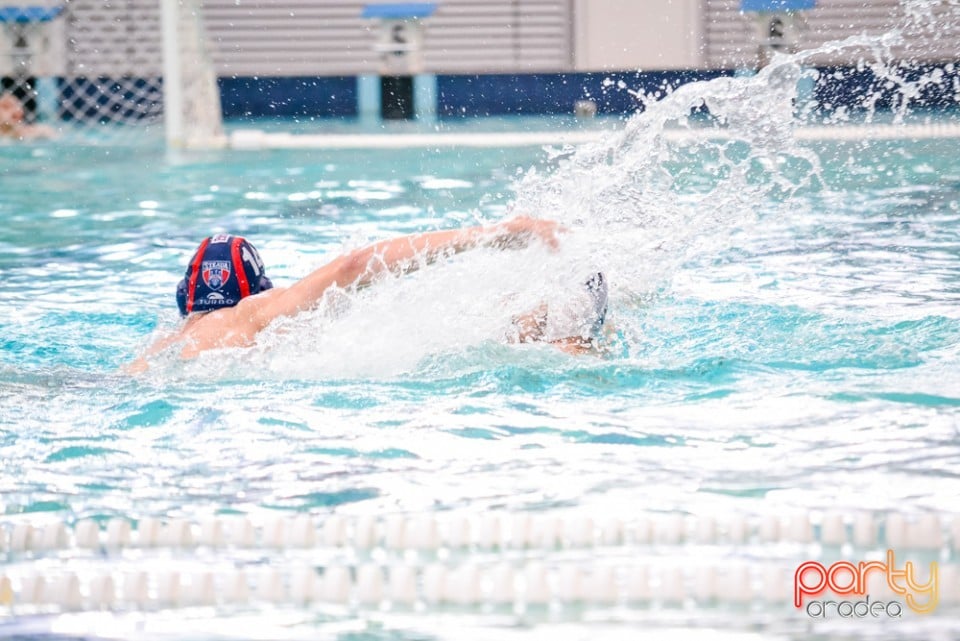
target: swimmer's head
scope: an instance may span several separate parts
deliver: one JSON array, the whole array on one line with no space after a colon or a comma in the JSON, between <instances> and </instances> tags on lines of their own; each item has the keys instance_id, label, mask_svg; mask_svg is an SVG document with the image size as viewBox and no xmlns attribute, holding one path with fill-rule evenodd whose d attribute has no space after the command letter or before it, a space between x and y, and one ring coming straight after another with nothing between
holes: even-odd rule
<instances>
[{"instance_id":1,"label":"swimmer's head","mask_svg":"<svg viewBox=\"0 0 960 641\"><path fill-rule=\"evenodd\" d=\"M553 341L574 338L585 340L601 337L608 309L608 287L603 272L594 272L584 281L578 281L574 287L562 291L560 300L550 304L546 313L541 314L540 333L538 340Z\"/></svg>"},{"instance_id":2,"label":"swimmer's head","mask_svg":"<svg viewBox=\"0 0 960 641\"><path fill-rule=\"evenodd\" d=\"M20 100L10 92L0 95L0 125L5 125L7 126L20 124L24 118L24 113L23 106Z\"/></svg>"},{"instance_id":3,"label":"swimmer's head","mask_svg":"<svg viewBox=\"0 0 960 641\"><path fill-rule=\"evenodd\" d=\"M197 312L204 312L236 305L244 298L272 288L272 282L266 277L262 260L254 246L242 237L222 234L206 238L200 245L188 264L185 276L177 285L176 298L182 317Z\"/></svg>"}]
</instances>

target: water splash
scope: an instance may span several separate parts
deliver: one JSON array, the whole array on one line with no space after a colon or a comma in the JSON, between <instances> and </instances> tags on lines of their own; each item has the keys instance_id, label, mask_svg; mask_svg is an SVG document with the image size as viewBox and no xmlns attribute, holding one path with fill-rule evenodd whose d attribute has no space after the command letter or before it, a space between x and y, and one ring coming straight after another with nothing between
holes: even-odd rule
<instances>
[{"instance_id":1,"label":"water splash","mask_svg":"<svg viewBox=\"0 0 960 641\"><path fill-rule=\"evenodd\" d=\"M311 378L390 377L416 371L439 357L503 346L513 317L543 304L559 308L592 271L603 270L611 284L611 322L618 331L628 356L646 352L644 310L691 262L703 269L747 236L791 217L801 218L844 194L833 189L816 148L794 136L797 129L817 120L837 125L858 118L870 122L877 118L882 104L890 104L893 123L903 122L922 101L925 87L944 81L942 70L922 68L924 48L945 26L960 23L960 3L906 2L899 25L878 37L861 34L792 55L776 54L760 72L685 84L662 96L636 94L644 108L603 140L553 157L548 168L531 168L516 181L511 211L557 220L569 228L560 252L552 253L540 246L517 252L474 251L402 279L388 278L364 292L332 292L315 311L274 325L253 349L231 354L216 367L222 372L256 372L256 376ZM869 87L845 106L812 103L799 89L803 80L816 81L820 91L837 79L811 67L816 60L839 57L857 59L855 71L871 73ZM187 366L209 372L209 360ZM862 146L845 152L852 155L871 152Z\"/></svg>"}]
</instances>

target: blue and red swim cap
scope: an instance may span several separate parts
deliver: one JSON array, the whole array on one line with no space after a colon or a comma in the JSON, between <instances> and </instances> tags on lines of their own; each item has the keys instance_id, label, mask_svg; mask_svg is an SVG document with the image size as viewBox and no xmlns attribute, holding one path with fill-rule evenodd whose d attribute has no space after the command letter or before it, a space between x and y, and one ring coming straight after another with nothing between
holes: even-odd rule
<instances>
[{"instance_id":1,"label":"blue and red swim cap","mask_svg":"<svg viewBox=\"0 0 960 641\"><path fill-rule=\"evenodd\" d=\"M185 276L177 285L176 298L182 317L194 312L203 312L237 305L244 298L272 288L272 282L266 277L263 262L254 246L242 237L222 234L205 238L189 262Z\"/></svg>"}]
</instances>

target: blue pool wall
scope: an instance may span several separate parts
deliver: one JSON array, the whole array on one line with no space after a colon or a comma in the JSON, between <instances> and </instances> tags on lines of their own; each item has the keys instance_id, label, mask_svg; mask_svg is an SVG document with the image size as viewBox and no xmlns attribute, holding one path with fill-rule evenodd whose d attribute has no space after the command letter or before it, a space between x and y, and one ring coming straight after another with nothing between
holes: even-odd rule
<instances>
[{"instance_id":1,"label":"blue pool wall","mask_svg":"<svg viewBox=\"0 0 960 641\"><path fill-rule=\"evenodd\" d=\"M596 103L598 114L626 114L638 110L640 104L631 92L664 92L690 82L737 74L735 70L698 71L681 70L677 71L442 75L436 77L436 114L441 118L508 115L572 114L576 101L589 99ZM274 117L309 117L336 118L357 117L359 96L357 76L335 77L235 77L219 79L223 114L226 119ZM887 79L876 77L871 70L848 67L818 68L819 76L811 95L819 111L828 113L842 107L855 110L866 96L881 92L876 108L887 109L896 106L895 91L884 88ZM937 64L898 70L905 80L915 80L937 68L943 72L939 82L924 85L919 101L911 102L913 106L932 109L953 109L960 105L960 93L953 88L956 82L960 87L960 64Z\"/></svg>"}]
</instances>

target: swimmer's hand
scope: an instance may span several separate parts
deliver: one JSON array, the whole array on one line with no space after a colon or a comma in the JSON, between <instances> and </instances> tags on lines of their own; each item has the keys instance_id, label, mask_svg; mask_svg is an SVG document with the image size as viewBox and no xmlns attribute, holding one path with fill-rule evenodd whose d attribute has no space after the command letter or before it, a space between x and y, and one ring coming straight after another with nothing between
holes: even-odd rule
<instances>
[{"instance_id":1,"label":"swimmer's hand","mask_svg":"<svg viewBox=\"0 0 960 641\"><path fill-rule=\"evenodd\" d=\"M512 247L518 244L526 245L531 237L537 237L550 248L555 250L559 248L558 233L566 231L564 227L553 221L535 219L524 216L519 216L498 226L507 233L498 239L500 247Z\"/></svg>"}]
</instances>

